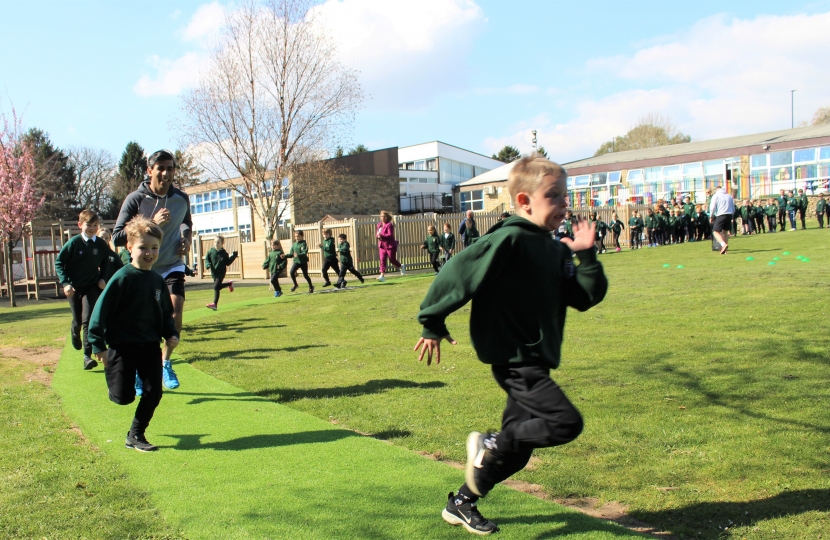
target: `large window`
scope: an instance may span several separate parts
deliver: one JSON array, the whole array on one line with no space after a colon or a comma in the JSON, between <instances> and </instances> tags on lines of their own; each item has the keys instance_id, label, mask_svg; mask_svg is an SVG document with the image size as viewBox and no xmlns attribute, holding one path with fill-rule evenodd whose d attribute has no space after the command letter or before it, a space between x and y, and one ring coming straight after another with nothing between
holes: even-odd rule
<instances>
[{"instance_id":1,"label":"large window","mask_svg":"<svg viewBox=\"0 0 830 540\"><path fill-rule=\"evenodd\" d=\"M190 195L191 212L193 214L212 212L231 209L233 205L232 197L234 192L230 189L222 189L198 194Z\"/></svg>"},{"instance_id":2,"label":"large window","mask_svg":"<svg viewBox=\"0 0 830 540\"><path fill-rule=\"evenodd\" d=\"M813 193L827 190L827 185L830 178L830 147L821 147L775 152L750 156L750 177L752 196L757 197L776 194L782 189L787 190L805 189L809 193Z\"/></svg>"},{"instance_id":3,"label":"large window","mask_svg":"<svg viewBox=\"0 0 830 540\"><path fill-rule=\"evenodd\" d=\"M472 210L484 210L484 205L483 190L473 190L471 191L464 191L460 192L461 211Z\"/></svg>"}]
</instances>

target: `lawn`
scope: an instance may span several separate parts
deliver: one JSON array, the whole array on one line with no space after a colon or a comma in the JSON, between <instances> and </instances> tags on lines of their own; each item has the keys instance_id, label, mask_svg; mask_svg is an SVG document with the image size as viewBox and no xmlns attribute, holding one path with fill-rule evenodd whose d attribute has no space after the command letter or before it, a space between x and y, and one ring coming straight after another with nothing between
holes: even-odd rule
<instances>
[{"instance_id":1,"label":"lawn","mask_svg":"<svg viewBox=\"0 0 830 540\"><path fill-rule=\"evenodd\" d=\"M583 435L569 446L539 451L531 469L517 478L542 486L554 498L596 497L600 502L619 501L639 520L690 537L814 538L830 528L830 478L827 457L830 446L830 425L826 413L830 391L824 274L830 258L825 230L735 238L727 256L710 253L708 244L686 244L602 256L611 285L605 301L586 313L570 312L561 368L552 374L584 414L587 423ZM447 460L463 461L463 438L469 430L497 429L505 398L468 344L468 307L450 319L449 326L460 345L445 349L443 363L428 368L410 351L420 331L414 317L432 277L411 277L334 294L292 295L273 300L261 286L262 304L213 313L186 327L181 352L196 368L243 389L339 425ZM241 286L235 296L223 295L225 305L253 293ZM207 299L207 293L193 293L191 306Z\"/></svg>"},{"instance_id":2,"label":"lawn","mask_svg":"<svg viewBox=\"0 0 830 540\"><path fill-rule=\"evenodd\" d=\"M539 485L550 498L622 503L635 518L681 536L701 538L816 538L830 530L830 425L826 414L830 393L823 273L830 259L825 230L735 238L726 257L711 253L707 244L680 245L601 256L611 285L604 303L585 313L569 312L561 367L552 374L585 416L586 429L578 440L564 447L538 451L530 467L516 478ZM402 471L422 470L394 447L429 454L438 460L463 461L463 439L470 430L497 429L504 399L486 367L475 359L467 334L468 306L452 317L448 324L459 344L445 349L441 365L420 365L411 349L420 332L414 317L432 277L416 275L336 293L290 294L275 300L264 286L239 285L234 293L223 292L218 313L204 309L210 290L189 290L181 355L197 369L220 380L215 382L181 365L183 388L166 396L154 423L161 429L180 410L202 423L212 410L217 422L227 420L220 412L254 415L246 407L270 406L274 417L316 426L305 412L326 422L312 431L351 430L389 441L396 446L381 445ZM90 455L110 470L113 494L135 482L137 454L98 450L71 434L40 445L75 459L36 495L52 499L69 486ZM571 528L541 527L527 516L554 515L502 490L481 505L483 513L505 516L503 537L617 537L619 533L570 518ZM0 308L0 344L19 347L61 345L69 317L55 302L16 310ZM42 429L36 422L5 421L24 399L39 404L32 415L58 417L58 426L67 426L52 391L27 382L26 393L13 399L4 385L2 437L29 429L2 463L5 476L16 474L33 485L38 477L25 467L35 458L23 450ZM141 537L175 535L180 518L176 505L166 506L163 486L146 497L135 494L146 514L161 511L162 518L137 525ZM377 476L395 484L411 482L417 495L456 488L463 476L451 468L424 468L423 479ZM176 438L175 423L157 441L218 463L222 441ZM89 383L73 370L64 373L64 407L73 419L90 408L110 406L103 397L75 399L67 389ZM210 399L186 394L221 382L231 385L215 392L235 395L216 410L202 407ZM420 519L400 529L425 537L420 521L430 522L429 504L409 494L404 499ZM366 437L324 438L318 442L337 460ZM95 439L107 430L106 420L87 414L80 426ZM8 529L20 523L0 516L0 531L19 530L18 536L35 536L35 529ZM277 448L275 455L301 467L302 453ZM48 516L14 499L14 511ZM385 512L370 506L365 515L382 524ZM334 492L356 499L363 495L344 486ZM364 537L384 536L367 524ZM80 531L66 536L108 536ZM301 485L313 492L320 487L309 481ZM3 516L11 497L3 491ZM251 417L251 430L265 430ZM69 507L53 510L65 519ZM454 538L467 536L447 527Z\"/></svg>"}]
</instances>

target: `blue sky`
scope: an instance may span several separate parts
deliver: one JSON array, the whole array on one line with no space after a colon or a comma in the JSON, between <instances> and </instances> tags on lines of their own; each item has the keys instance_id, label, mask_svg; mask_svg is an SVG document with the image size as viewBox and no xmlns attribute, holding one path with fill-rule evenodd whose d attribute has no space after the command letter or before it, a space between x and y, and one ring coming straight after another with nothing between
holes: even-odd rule
<instances>
[{"instance_id":1,"label":"blue sky","mask_svg":"<svg viewBox=\"0 0 830 540\"><path fill-rule=\"evenodd\" d=\"M830 106L830 39L830 1L611 2L455 0L329 0L318 7L340 46L343 61L361 71L361 81L367 96L352 132L344 134L345 145L363 143L374 149L439 140L488 155L507 143L530 150L530 129L538 129L540 141L557 161L566 162L590 155L603 141L625 132L642 116L653 112L671 118L680 130L697 140L790 127L790 89L796 89L795 122L809 120L816 108ZM181 92L197 77L228 4L181 1L158 2L92 1L31 2L1 1L0 6L0 46L11 53L0 56L0 111L8 113L12 102L27 124L46 130L58 146L105 148L118 157L129 140L136 140L148 151L177 147L175 128Z\"/></svg>"}]
</instances>

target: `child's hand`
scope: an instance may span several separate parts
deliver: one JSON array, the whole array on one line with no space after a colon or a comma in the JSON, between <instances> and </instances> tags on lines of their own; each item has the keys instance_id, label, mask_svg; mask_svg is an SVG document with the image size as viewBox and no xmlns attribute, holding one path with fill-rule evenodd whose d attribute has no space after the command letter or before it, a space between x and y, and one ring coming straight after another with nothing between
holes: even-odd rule
<instances>
[{"instance_id":1,"label":"child's hand","mask_svg":"<svg viewBox=\"0 0 830 540\"><path fill-rule=\"evenodd\" d=\"M72 296L73 296L75 291L73 286L71 285L66 285L64 288L64 292L66 297L68 298Z\"/></svg>"},{"instance_id":2,"label":"child's hand","mask_svg":"<svg viewBox=\"0 0 830 540\"><path fill-rule=\"evenodd\" d=\"M95 355L100 362L106 367L107 363L107 358L108 356L107 351L105 351L101 352L95 353Z\"/></svg>"},{"instance_id":3,"label":"child's hand","mask_svg":"<svg viewBox=\"0 0 830 540\"><path fill-rule=\"evenodd\" d=\"M445 339L453 345L458 344L449 334L437 340L428 338L420 338L413 350L417 351L421 349L419 357L419 361L422 361L425 353L427 353L427 366L431 365L433 356L435 353L436 364L440 364L440 342Z\"/></svg>"},{"instance_id":4,"label":"child's hand","mask_svg":"<svg viewBox=\"0 0 830 540\"><path fill-rule=\"evenodd\" d=\"M174 336L170 338L166 339L166 345L172 349L178 346L179 342L179 338Z\"/></svg>"},{"instance_id":5,"label":"child's hand","mask_svg":"<svg viewBox=\"0 0 830 540\"><path fill-rule=\"evenodd\" d=\"M423 249L427 249L427 247L422 245L421 247L422 251Z\"/></svg>"},{"instance_id":6,"label":"child's hand","mask_svg":"<svg viewBox=\"0 0 830 540\"><path fill-rule=\"evenodd\" d=\"M280 254L280 258L283 259L285 258L285 254Z\"/></svg>"},{"instance_id":7,"label":"child's hand","mask_svg":"<svg viewBox=\"0 0 830 540\"><path fill-rule=\"evenodd\" d=\"M100 289L104 289L106 285L106 283L103 279L99 279L98 285Z\"/></svg>"},{"instance_id":8,"label":"child's hand","mask_svg":"<svg viewBox=\"0 0 830 540\"><path fill-rule=\"evenodd\" d=\"M596 226L594 222L585 223L585 221L574 221L572 225L574 239L562 237L561 242L565 243L573 251L580 251L592 248L595 244L596 232Z\"/></svg>"}]
</instances>

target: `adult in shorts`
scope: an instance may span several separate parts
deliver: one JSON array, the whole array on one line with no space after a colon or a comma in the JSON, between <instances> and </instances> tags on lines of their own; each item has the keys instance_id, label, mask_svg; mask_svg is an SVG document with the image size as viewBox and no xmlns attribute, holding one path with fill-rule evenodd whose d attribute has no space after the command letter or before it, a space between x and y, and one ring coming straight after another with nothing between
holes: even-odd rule
<instances>
[{"instance_id":1,"label":"adult in shorts","mask_svg":"<svg viewBox=\"0 0 830 540\"><path fill-rule=\"evenodd\" d=\"M192 231L192 223L188 196L172 185L175 177L175 164L173 153L168 150L159 150L148 157L147 179L133 192L126 197L122 205L113 233L113 241L116 246L126 246L127 238L124 229L128 222L137 215L142 215L160 226L163 232L163 237L158 257L152 269L165 278L173 307L173 315L177 333L181 332L183 307L185 299L185 266L182 259L190 250ZM163 385L169 389L179 388L179 382L172 367L171 356L174 347L165 344L162 355L163 371ZM140 392L140 381L136 380L136 389Z\"/></svg>"},{"instance_id":2,"label":"adult in shorts","mask_svg":"<svg viewBox=\"0 0 830 540\"><path fill-rule=\"evenodd\" d=\"M720 254L725 254L728 249L728 239L732 224L733 215L735 208L733 197L724 188L719 186L716 191L710 203L710 219L713 225L712 230L714 237L721 244Z\"/></svg>"}]
</instances>

